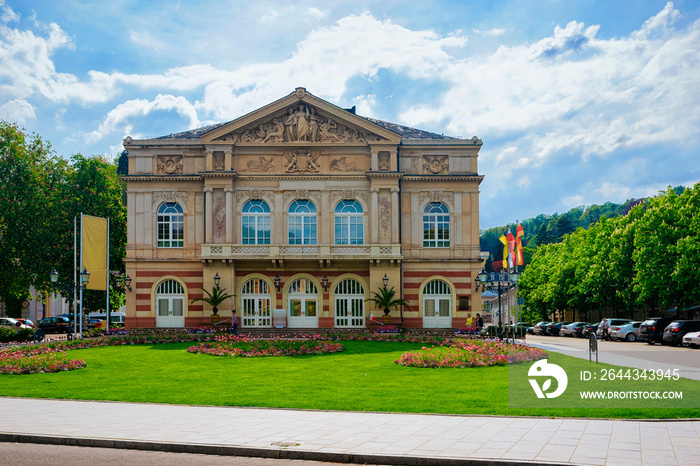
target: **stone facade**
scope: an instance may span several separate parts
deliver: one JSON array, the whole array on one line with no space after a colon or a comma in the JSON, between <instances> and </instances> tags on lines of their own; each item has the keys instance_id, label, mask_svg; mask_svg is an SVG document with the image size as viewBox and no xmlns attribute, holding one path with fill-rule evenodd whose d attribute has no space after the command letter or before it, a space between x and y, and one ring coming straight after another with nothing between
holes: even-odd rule
<instances>
[{"instance_id":1,"label":"stone facade","mask_svg":"<svg viewBox=\"0 0 700 466\"><path fill-rule=\"evenodd\" d=\"M242 321L242 328L279 325L308 328L371 327L370 315L379 320L383 311L364 301L383 286L383 276L411 305L403 310L404 327L464 327L467 313L481 310L480 298L472 289L473 279L481 268L479 241L479 185L482 179L477 170L477 157L482 144L478 138L455 139L362 117L324 101L298 87L292 94L228 123L154 139L138 140L127 137L123 142L129 158L127 181L128 232L127 273L132 279L132 291L127 293L127 327L187 327L210 323L211 308L193 300L203 295L201 288L211 290L218 274L221 288L237 296L219 308L224 319L230 317L234 305ZM399 311L391 313L391 324L402 323Z\"/></svg>"}]
</instances>

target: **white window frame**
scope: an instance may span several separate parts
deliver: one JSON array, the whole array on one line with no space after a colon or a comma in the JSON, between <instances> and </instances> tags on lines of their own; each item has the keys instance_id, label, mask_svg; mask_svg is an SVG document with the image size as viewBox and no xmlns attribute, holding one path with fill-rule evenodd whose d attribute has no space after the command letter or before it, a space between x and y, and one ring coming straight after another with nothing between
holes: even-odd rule
<instances>
[{"instance_id":1,"label":"white window frame","mask_svg":"<svg viewBox=\"0 0 700 466\"><path fill-rule=\"evenodd\" d=\"M317 210L315 204L309 200L296 200L289 206L288 217L288 243L298 245L313 245L318 244L318 229ZM292 237L292 233L299 230L300 234L299 237ZM308 225L309 231L307 235L306 228Z\"/></svg>"},{"instance_id":2,"label":"white window frame","mask_svg":"<svg viewBox=\"0 0 700 466\"><path fill-rule=\"evenodd\" d=\"M159 248L180 248L184 247L184 213L182 207L177 203L164 203L158 208L157 219L157 244Z\"/></svg>"},{"instance_id":3,"label":"white window frame","mask_svg":"<svg viewBox=\"0 0 700 466\"><path fill-rule=\"evenodd\" d=\"M335 244L355 245L364 244L364 213L361 204L355 200L342 200L337 205L335 211L334 226Z\"/></svg>"},{"instance_id":4,"label":"white window frame","mask_svg":"<svg viewBox=\"0 0 700 466\"><path fill-rule=\"evenodd\" d=\"M265 201L258 199L252 199L245 203L241 211L241 240L242 244L270 244L271 232L271 215L269 206ZM254 237L245 237L246 227L247 226L248 230L253 232ZM247 221L252 223L245 225ZM267 234L265 238L265 231Z\"/></svg>"},{"instance_id":5,"label":"white window frame","mask_svg":"<svg viewBox=\"0 0 700 466\"><path fill-rule=\"evenodd\" d=\"M423 246L427 248L450 248L450 215L448 207L444 203L438 202L432 202L425 206L423 217Z\"/></svg>"}]
</instances>

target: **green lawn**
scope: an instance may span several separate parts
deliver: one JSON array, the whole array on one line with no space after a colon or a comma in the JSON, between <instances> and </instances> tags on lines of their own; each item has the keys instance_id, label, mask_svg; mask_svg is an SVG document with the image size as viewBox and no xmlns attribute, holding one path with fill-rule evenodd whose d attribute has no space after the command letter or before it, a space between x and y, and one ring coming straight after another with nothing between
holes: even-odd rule
<instances>
[{"instance_id":1,"label":"green lawn","mask_svg":"<svg viewBox=\"0 0 700 466\"><path fill-rule=\"evenodd\" d=\"M513 409L508 407L508 368L503 366L464 369L429 369L404 367L393 363L404 351L419 349L422 344L383 342L345 341L346 352L334 354L296 357L230 358L186 353L191 343L102 347L69 351L69 356L87 361L87 369L67 372L0 377L0 394L5 396L207 405L271 407L338 410L464 414L622 418L699 418L700 408L642 409L642 401L631 408L622 408L610 402L597 409ZM550 362L590 368L588 361L550 353ZM695 396L700 395L700 382L682 379L673 386ZM699 403L691 404L687 398L684 405L698 407Z\"/></svg>"}]
</instances>

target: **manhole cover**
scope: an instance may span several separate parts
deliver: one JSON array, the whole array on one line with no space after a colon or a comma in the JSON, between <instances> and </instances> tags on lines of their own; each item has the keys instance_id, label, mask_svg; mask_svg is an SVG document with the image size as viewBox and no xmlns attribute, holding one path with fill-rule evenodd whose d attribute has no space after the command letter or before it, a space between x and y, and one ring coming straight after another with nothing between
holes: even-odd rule
<instances>
[{"instance_id":1,"label":"manhole cover","mask_svg":"<svg viewBox=\"0 0 700 466\"><path fill-rule=\"evenodd\" d=\"M280 447L284 448L298 446L301 444L291 441L281 441L279 442L273 442L271 445Z\"/></svg>"}]
</instances>

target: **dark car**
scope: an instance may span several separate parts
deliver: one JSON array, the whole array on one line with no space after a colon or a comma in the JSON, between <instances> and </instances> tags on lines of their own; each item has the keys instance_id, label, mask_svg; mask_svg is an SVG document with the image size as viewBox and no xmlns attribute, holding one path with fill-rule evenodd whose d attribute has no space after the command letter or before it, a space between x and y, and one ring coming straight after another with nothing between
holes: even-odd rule
<instances>
[{"instance_id":1,"label":"dark car","mask_svg":"<svg viewBox=\"0 0 700 466\"><path fill-rule=\"evenodd\" d=\"M561 328L563 325L567 325L571 323L572 322L559 322L555 323L552 323L547 327L545 335L555 336L559 336Z\"/></svg>"},{"instance_id":2,"label":"dark car","mask_svg":"<svg viewBox=\"0 0 700 466\"><path fill-rule=\"evenodd\" d=\"M584 336L584 332L586 328L591 326L594 324L582 322L584 323L577 323L572 327L571 328L571 336L580 338Z\"/></svg>"},{"instance_id":3,"label":"dark car","mask_svg":"<svg viewBox=\"0 0 700 466\"><path fill-rule=\"evenodd\" d=\"M70 322L68 318L59 316L49 317L42 319L38 322L38 328L42 329L47 333L69 333L71 330Z\"/></svg>"},{"instance_id":4,"label":"dark car","mask_svg":"<svg viewBox=\"0 0 700 466\"><path fill-rule=\"evenodd\" d=\"M696 320L677 320L672 322L664 329L662 344L668 344L675 346L680 344L684 335L690 332L700 331L700 321Z\"/></svg>"},{"instance_id":5,"label":"dark car","mask_svg":"<svg viewBox=\"0 0 700 466\"><path fill-rule=\"evenodd\" d=\"M661 318L657 317L648 319L640 325L639 335L639 339L647 342L648 344L653 345L656 343L662 343L664 329L674 320L671 318Z\"/></svg>"},{"instance_id":6,"label":"dark car","mask_svg":"<svg viewBox=\"0 0 700 466\"><path fill-rule=\"evenodd\" d=\"M596 334L598 328L600 324L601 323L596 323L598 324L592 324L585 327L582 332L581 336L584 338L589 338L590 334Z\"/></svg>"}]
</instances>

